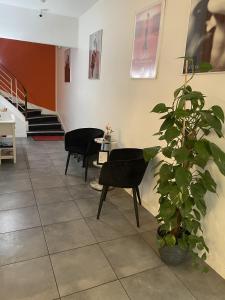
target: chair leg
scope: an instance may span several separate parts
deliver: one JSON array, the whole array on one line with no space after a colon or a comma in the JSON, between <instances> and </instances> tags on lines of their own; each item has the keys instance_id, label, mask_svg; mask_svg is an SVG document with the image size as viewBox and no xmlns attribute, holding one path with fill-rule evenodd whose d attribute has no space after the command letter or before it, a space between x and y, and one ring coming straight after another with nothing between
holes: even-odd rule
<instances>
[{"instance_id":1,"label":"chair leg","mask_svg":"<svg viewBox=\"0 0 225 300\"><path fill-rule=\"evenodd\" d=\"M87 177L88 171L89 161L88 157L86 157L85 162L85 183L87 181Z\"/></svg>"},{"instance_id":2,"label":"chair leg","mask_svg":"<svg viewBox=\"0 0 225 300\"><path fill-rule=\"evenodd\" d=\"M82 167L85 168L86 164L86 158L87 157L83 156L83 160Z\"/></svg>"},{"instance_id":3,"label":"chair leg","mask_svg":"<svg viewBox=\"0 0 225 300\"><path fill-rule=\"evenodd\" d=\"M137 227L139 227L139 216L138 209L137 200L136 189L134 188L132 188L133 194L134 207L136 219Z\"/></svg>"},{"instance_id":4,"label":"chair leg","mask_svg":"<svg viewBox=\"0 0 225 300\"><path fill-rule=\"evenodd\" d=\"M98 211L97 215L97 219L99 219L101 211L103 204L104 200L105 201L108 190L108 186L103 186L103 188L100 199Z\"/></svg>"},{"instance_id":5,"label":"chair leg","mask_svg":"<svg viewBox=\"0 0 225 300\"><path fill-rule=\"evenodd\" d=\"M140 205L142 206L142 204L140 194L139 188L137 185L136 190L136 192L138 200Z\"/></svg>"},{"instance_id":6,"label":"chair leg","mask_svg":"<svg viewBox=\"0 0 225 300\"><path fill-rule=\"evenodd\" d=\"M71 155L69 151L68 153L66 165L65 171L65 175L67 175L67 172L70 159L70 155Z\"/></svg>"}]
</instances>

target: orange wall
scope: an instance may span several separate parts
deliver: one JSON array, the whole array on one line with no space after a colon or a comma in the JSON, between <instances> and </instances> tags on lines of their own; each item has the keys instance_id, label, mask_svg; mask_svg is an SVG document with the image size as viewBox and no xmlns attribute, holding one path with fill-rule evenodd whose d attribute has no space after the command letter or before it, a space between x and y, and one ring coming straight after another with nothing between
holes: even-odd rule
<instances>
[{"instance_id":1,"label":"orange wall","mask_svg":"<svg viewBox=\"0 0 225 300\"><path fill-rule=\"evenodd\" d=\"M0 62L12 73L18 78L28 91L29 102L51 110L55 110L55 74L56 70L55 55L55 46L12 40L0 38Z\"/></svg>"}]
</instances>

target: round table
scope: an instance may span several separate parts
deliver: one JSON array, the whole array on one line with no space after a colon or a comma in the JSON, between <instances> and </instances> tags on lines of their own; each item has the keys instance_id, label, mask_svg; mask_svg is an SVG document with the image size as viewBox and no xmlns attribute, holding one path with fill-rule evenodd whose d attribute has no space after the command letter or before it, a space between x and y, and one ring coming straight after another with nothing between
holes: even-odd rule
<instances>
[{"instance_id":1,"label":"round table","mask_svg":"<svg viewBox=\"0 0 225 300\"><path fill-rule=\"evenodd\" d=\"M117 142L113 140L110 141L103 138L97 138L93 140L100 145L101 143L101 150L110 152L112 143L113 144ZM90 182L90 187L98 191L102 191L103 186L99 184L99 178L95 178L94 180ZM103 164L98 164L98 162L96 161L94 161L93 164L94 167L101 169L102 165Z\"/></svg>"}]
</instances>

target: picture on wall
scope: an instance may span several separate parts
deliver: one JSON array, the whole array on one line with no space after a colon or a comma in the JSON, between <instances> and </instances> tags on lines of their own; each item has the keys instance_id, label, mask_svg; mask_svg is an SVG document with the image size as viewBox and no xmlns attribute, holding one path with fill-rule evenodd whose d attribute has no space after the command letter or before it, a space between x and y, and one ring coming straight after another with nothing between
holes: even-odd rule
<instances>
[{"instance_id":1,"label":"picture on wall","mask_svg":"<svg viewBox=\"0 0 225 300\"><path fill-rule=\"evenodd\" d=\"M194 60L195 71L198 72L199 70L199 65L202 63L209 63L213 66L211 72L216 72L225 71L225 12L225 0L192 0L191 5L191 11L186 48L186 52L185 56L192 57ZM191 71L191 68L188 70Z\"/></svg>"},{"instance_id":2,"label":"picture on wall","mask_svg":"<svg viewBox=\"0 0 225 300\"><path fill-rule=\"evenodd\" d=\"M132 61L130 74L131 78L149 78L151 79L156 78L159 51L160 33L162 26L162 22L165 2L161 0L154 3L154 5L142 11L136 15L135 32Z\"/></svg>"},{"instance_id":3,"label":"picture on wall","mask_svg":"<svg viewBox=\"0 0 225 300\"><path fill-rule=\"evenodd\" d=\"M103 30L100 30L90 35L89 46L89 79L100 79L101 58L102 46L102 40Z\"/></svg>"},{"instance_id":4,"label":"picture on wall","mask_svg":"<svg viewBox=\"0 0 225 300\"><path fill-rule=\"evenodd\" d=\"M64 68L65 80L66 83L70 83L71 81L71 70L70 66L71 62L71 49L66 49L64 54L65 60Z\"/></svg>"}]
</instances>

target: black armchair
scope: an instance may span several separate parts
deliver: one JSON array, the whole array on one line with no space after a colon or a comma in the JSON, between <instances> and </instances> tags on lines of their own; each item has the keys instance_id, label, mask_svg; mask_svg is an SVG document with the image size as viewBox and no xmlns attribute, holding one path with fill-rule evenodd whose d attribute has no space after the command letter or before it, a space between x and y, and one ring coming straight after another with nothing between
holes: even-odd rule
<instances>
[{"instance_id":1,"label":"black armchair","mask_svg":"<svg viewBox=\"0 0 225 300\"><path fill-rule=\"evenodd\" d=\"M97 144L94 140L96 138L100 138L104 136L104 131L100 129L94 128L81 128L66 133L65 136L65 150L68 151L68 155L66 164L65 173L66 176L67 172L71 154L78 154L83 156L83 167L85 167L85 181L86 183L89 163L89 157L99 152L101 147L101 144Z\"/></svg>"},{"instance_id":2,"label":"black armchair","mask_svg":"<svg viewBox=\"0 0 225 300\"><path fill-rule=\"evenodd\" d=\"M112 150L110 154L109 161L103 164L100 175L99 182L103 187L100 199L99 207L97 217L99 219L103 203L105 201L108 190L109 187L132 188L133 194L134 206L136 218L137 225L139 228L139 218L137 198L141 206L141 201L140 194L138 186L139 186L143 178L147 165L144 159L143 154L143 150L134 148L125 148L123 149L118 149Z\"/></svg>"}]
</instances>

